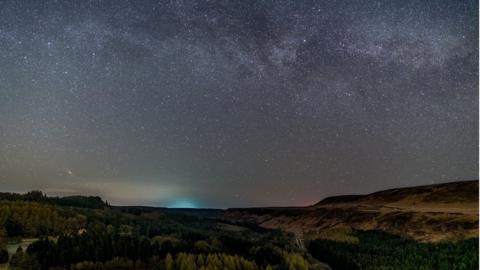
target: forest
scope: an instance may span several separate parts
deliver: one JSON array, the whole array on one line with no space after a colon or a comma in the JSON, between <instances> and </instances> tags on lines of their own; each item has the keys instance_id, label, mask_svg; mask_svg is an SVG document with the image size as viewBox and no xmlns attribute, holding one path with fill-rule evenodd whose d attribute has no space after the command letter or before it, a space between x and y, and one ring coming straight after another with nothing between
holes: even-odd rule
<instances>
[{"instance_id":1,"label":"forest","mask_svg":"<svg viewBox=\"0 0 480 270\"><path fill-rule=\"evenodd\" d=\"M236 223L222 219L221 210L194 210L141 207L114 207L98 198L76 196L68 199L50 198L38 191L27 195L2 195L0 203L0 263L9 262L9 268L14 270L83 269L257 269L287 270L300 269L328 269L323 262L336 269L478 269L478 239L433 243L421 243L377 231L349 231L326 232L305 240L306 248L299 246L293 234L277 230L263 228L251 223ZM6 247L9 242L30 237L37 240L24 249L20 247L13 253L9 255Z\"/></svg>"},{"instance_id":2,"label":"forest","mask_svg":"<svg viewBox=\"0 0 480 270\"><path fill-rule=\"evenodd\" d=\"M103 208L94 207L75 207L70 205L84 205L85 198L77 197L67 205L61 200L56 199L52 200L45 196L25 196L3 196L0 205L0 228L3 263L11 256L9 264L10 269L172 269L315 269L315 266L308 261L303 251L295 246L293 236L280 231L264 229L252 224L236 224L212 217L212 211L201 210L198 214L184 210L178 211L152 208L112 207L105 202ZM8 239L39 238L25 250L19 247L14 254L6 254L5 246Z\"/></svg>"},{"instance_id":3,"label":"forest","mask_svg":"<svg viewBox=\"0 0 480 270\"><path fill-rule=\"evenodd\" d=\"M334 269L342 269L355 270L366 269L383 269L428 270L434 269L439 270L465 270L478 269L479 265L479 259L478 238L465 240L435 243L421 243L395 236L379 231L357 231L346 240L338 241L327 239L317 239L309 242L308 247L310 253L318 259L327 263Z\"/></svg>"}]
</instances>

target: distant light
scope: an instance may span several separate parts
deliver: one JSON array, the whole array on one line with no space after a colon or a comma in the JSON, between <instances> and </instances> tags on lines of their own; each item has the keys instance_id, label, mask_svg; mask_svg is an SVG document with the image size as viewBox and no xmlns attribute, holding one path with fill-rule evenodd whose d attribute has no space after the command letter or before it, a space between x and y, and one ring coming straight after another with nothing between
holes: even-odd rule
<instances>
[{"instance_id":1,"label":"distant light","mask_svg":"<svg viewBox=\"0 0 480 270\"><path fill-rule=\"evenodd\" d=\"M198 208L198 206L194 201L186 199L179 199L174 201L167 206L170 208Z\"/></svg>"}]
</instances>

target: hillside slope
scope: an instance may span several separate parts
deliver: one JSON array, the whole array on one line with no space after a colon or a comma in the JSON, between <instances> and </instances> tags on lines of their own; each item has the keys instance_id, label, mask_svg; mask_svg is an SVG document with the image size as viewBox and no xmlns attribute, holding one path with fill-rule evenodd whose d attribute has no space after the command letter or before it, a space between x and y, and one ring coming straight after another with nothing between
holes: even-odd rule
<instances>
[{"instance_id":1,"label":"hillside slope","mask_svg":"<svg viewBox=\"0 0 480 270\"><path fill-rule=\"evenodd\" d=\"M478 236L478 181L465 181L442 184L386 190L364 195L353 195L329 197L312 206L292 208L262 208L230 209L226 211L225 216L228 220L247 222L253 222L267 228L278 228L298 234L320 232L327 229L348 227L359 230L380 230L420 241L429 242L452 239L462 239Z\"/></svg>"}]
</instances>

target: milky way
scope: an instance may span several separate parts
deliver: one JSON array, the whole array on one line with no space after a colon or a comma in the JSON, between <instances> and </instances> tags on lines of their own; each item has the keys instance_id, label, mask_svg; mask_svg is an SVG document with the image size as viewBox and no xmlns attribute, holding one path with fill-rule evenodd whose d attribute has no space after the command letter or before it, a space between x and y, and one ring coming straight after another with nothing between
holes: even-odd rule
<instances>
[{"instance_id":1,"label":"milky way","mask_svg":"<svg viewBox=\"0 0 480 270\"><path fill-rule=\"evenodd\" d=\"M478 178L478 3L473 1L138 1L0 1L0 183L3 191L23 191L40 189L52 195L85 194L101 195L116 204L189 205L204 207L228 207L278 205L307 205L330 195L371 192L380 189Z\"/></svg>"}]
</instances>

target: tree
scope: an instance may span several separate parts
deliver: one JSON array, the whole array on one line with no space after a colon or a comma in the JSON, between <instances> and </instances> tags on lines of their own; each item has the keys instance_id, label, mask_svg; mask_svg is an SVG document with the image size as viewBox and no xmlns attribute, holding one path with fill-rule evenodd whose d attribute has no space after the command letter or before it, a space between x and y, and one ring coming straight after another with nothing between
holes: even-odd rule
<instances>
[{"instance_id":1,"label":"tree","mask_svg":"<svg viewBox=\"0 0 480 270\"><path fill-rule=\"evenodd\" d=\"M165 259L165 269L168 270L174 270L174 261L170 253L168 253Z\"/></svg>"},{"instance_id":2,"label":"tree","mask_svg":"<svg viewBox=\"0 0 480 270\"><path fill-rule=\"evenodd\" d=\"M5 222L5 229L9 237L16 236L21 236L23 233L23 227L20 223L20 222L14 219L12 218L14 217L8 217L6 221Z\"/></svg>"},{"instance_id":3,"label":"tree","mask_svg":"<svg viewBox=\"0 0 480 270\"><path fill-rule=\"evenodd\" d=\"M195 251L201 253L209 253L211 251L211 247L207 241L203 240L198 240L200 241L195 242L194 247Z\"/></svg>"},{"instance_id":4,"label":"tree","mask_svg":"<svg viewBox=\"0 0 480 270\"><path fill-rule=\"evenodd\" d=\"M18 249L17 247L17 252L13 255L11 260L10 261L10 265L9 269L16 270L37 270L42 268L34 256L30 256L29 254L25 253L21 247L19 247Z\"/></svg>"},{"instance_id":5,"label":"tree","mask_svg":"<svg viewBox=\"0 0 480 270\"><path fill-rule=\"evenodd\" d=\"M8 261L8 250L6 249L6 245L7 243L5 237L6 239L7 234L5 229L1 228L0 229L0 263L7 263Z\"/></svg>"},{"instance_id":6,"label":"tree","mask_svg":"<svg viewBox=\"0 0 480 270\"><path fill-rule=\"evenodd\" d=\"M8 256L9 258L8 250L4 249L1 249L0 252L0 262L1 264L9 262L8 261Z\"/></svg>"}]
</instances>

